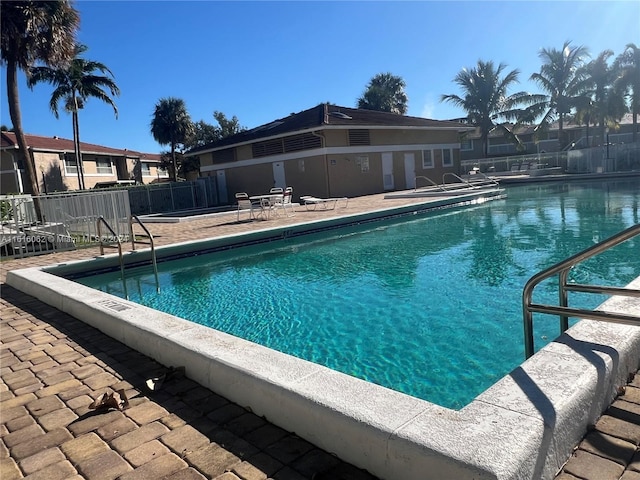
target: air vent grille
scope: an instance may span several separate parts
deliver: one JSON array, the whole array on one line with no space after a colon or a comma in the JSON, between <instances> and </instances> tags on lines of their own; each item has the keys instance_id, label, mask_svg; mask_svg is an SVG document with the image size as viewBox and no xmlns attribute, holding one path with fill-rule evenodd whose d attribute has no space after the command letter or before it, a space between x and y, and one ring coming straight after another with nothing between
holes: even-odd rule
<instances>
[{"instance_id":1,"label":"air vent grille","mask_svg":"<svg viewBox=\"0 0 640 480\"><path fill-rule=\"evenodd\" d=\"M364 145L370 145L370 134L369 130L365 129L350 129L348 133L349 135L349 145L353 146Z\"/></svg>"}]
</instances>

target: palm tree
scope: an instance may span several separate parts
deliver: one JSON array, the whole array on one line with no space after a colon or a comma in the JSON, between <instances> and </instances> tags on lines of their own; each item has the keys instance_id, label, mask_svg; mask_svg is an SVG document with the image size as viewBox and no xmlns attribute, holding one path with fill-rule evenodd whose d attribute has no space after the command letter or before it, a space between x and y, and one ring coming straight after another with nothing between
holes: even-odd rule
<instances>
[{"instance_id":1,"label":"palm tree","mask_svg":"<svg viewBox=\"0 0 640 480\"><path fill-rule=\"evenodd\" d=\"M30 189L35 196L40 192L32 156L28 148L22 127L22 118L19 97L17 71L21 70L25 72L38 61L50 66L60 66L65 64L73 57L76 32L79 26L79 15L69 1L9 1L3 0L0 4L1 42L1 61L6 65L8 106L19 149L18 152L27 170ZM39 205L36 201L36 210L40 217Z\"/></svg>"},{"instance_id":2,"label":"palm tree","mask_svg":"<svg viewBox=\"0 0 640 480\"><path fill-rule=\"evenodd\" d=\"M608 66L608 59L613 56L612 50L605 50L599 54L597 58L588 63L585 67L586 73L588 74L587 83L589 87L588 93L593 97L588 99L592 104L592 121L599 126L600 134L600 138L604 140L606 127L617 122L623 116L625 107L623 95L619 95L614 89L614 84L618 74L615 66Z\"/></svg>"},{"instance_id":3,"label":"palm tree","mask_svg":"<svg viewBox=\"0 0 640 480\"><path fill-rule=\"evenodd\" d=\"M563 127L565 116L582 100L578 100L587 89L587 82L588 76L587 72L582 66L583 58L588 55L588 50L581 46L571 49L571 41L565 41L561 50L543 48L539 55L543 62L539 73L531 74L530 79L539 85L548 95L537 96L539 100L528 107L526 118L530 119L543 117L534 130L538 131L547 128L558 118L558 139L562 149L565 145Z\"/></svg>"},{"instance_id":4,"label":"palm tree","mask_svg":"<svg viewBox=\"0 0 640 480\"><path fill-rule=\"evenodd\" d=\"M98 98L113 107L117 119L118 113L116 105L106 89L114 96L120 95L119 89L113 80L107 76L94 74L95 72L106 73L113 77L112 73L103 63L84 59L79 56L88 49L84 45L76 44L74 57L68 66L59 68L43 67L32 67L28 73L27 84L31 88L38 83L46 82L55 86L50 101L50 107L56 118L58 118L58 104L62 99L65 104L65 110L72 113L75 156L76 160L79 188L84 189L84 177L80 143L78 111L83 108L90 97Z\"/></svg>"},{"instance_id":5,"label":"palm tree","mask_svg":"<svg viewBox=\"0 0 640 480\"><path fill-rule=\"evenodd\" d=\"M530 95L525 92L520 92L508 95L509 87L518 82L519 70L512 70L501 77L506 66L501 63L496 67L492 61L486 62L479 60L476 66L470 70L464 69L457 74L453 81L465 92L463 97L454 94L441 96L441 101L452 103L466 111L468 123L479 128L483 147L484 156L488 157L488 137L491 132L497 129L502 131L505 136L518 144L521 144L506 122L517 119L520 112L516 107L533 101ZM496 122L503 119L505 122Z\"/></svg>"},{"instance_id":6,"label":"palm tree","mask_svg":"<svg viewBox=\"0 0 640 480\"><path fill-rule=\"evenodd\" d=\"M402 115L406 114L408 108L407 104L408 100L405 90L406 84L402 78L387 72L378 74L372 78L367 86L363 96L358 99L357 104L358 108L394 113Z\"/></svg>"},{"instance_id":7,"label":"palm tree","mask_svg":"<svg viewBox=\"0 0 640 480\"><path fill-rule=\"evenodd\" d=\"M167 97L159 100L155 107L153 118L151 124L151 132L153 137L160 145L171 145L172 176L173 181L177 180L176 146L179 144L184 144L189 138L192 133L193 126L184 101L181 99L173 97Z\"/></svg>"},{"instance_id":8,"label":"palm tree","mask_svg":"<svg viewBox=\"0 0 640 480\"><path fill-rule=\"evenodd\" d=\"M632 43L626 45L625 51L615 60L615 68L620 71L620 76L615 82L616 90L628 95L630 99L630 109L632 113L633 131L633 142L637 142L638 130L638 117L640 114L640 48Z\"/></svg>"}]
</instances>

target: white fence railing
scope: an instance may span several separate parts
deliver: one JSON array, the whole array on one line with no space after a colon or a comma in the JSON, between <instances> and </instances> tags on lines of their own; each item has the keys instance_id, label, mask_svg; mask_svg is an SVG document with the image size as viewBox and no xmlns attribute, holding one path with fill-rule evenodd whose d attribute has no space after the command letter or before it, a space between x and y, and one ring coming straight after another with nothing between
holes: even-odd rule
<instances>
[{"instance_id":1,"label":"white fence railing","mask_svg":"<svg viewBox=\"0 0 640 480\"><path fill-rule=\"evenodd\" d=\"M520 165L534 164L536 168L560 167L565 173L599 173L631 171L640 169L640 142L625 144L619 143L589 148L555 152L462 160L460 164L460 174L466 174L476 166L482 173L509 172L514 170Z\"/></svg>"}]
</instances>

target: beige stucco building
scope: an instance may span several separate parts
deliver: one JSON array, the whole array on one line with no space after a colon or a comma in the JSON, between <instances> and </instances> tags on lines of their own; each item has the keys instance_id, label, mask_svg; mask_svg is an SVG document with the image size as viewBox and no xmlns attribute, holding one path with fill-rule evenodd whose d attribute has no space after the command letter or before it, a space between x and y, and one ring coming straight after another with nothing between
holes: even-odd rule
<instances>
[{"instance_id":1,"label":"beige stucco building","mask_svg":"<svg viewBox=\"0 0 640 480\"><path fill-rule=\"evenodd\" d=\"M294 190L294 198L306 195L325 197L352 197L415 187L416 177L425 176L439 184L446 172L458 173L460 158L460 133L470 129L456 122L433 120L375 111L321 104L315 107L269 123L187 152L186 157L199 155L201 176L216 176L220 203L232 203L235 192L254 194L269 192L269 188L291 186Z\"/></svg>"},{"instance_id":2,"label":"beige stucco building","mask_svg":"<svg viewBox=\"0 0 640 480\"><path fill-rule=\"evenodd\" d=\"M93 188L98 184L108 184L120 181L142 183L151 183L168 179L167 171L159 169L160 155L136 152L125 149L118 149L80 142L85 189ZM56 137L48 137L33 135L25 135L28 146L32 153L41 193L48 193L79 189L79 176L75 158L73 140ZM31 193L26 170L21 161L15 133L2 131L0 135L0 190L1 194L22 193Z\"/></svg>"}]
</instances>

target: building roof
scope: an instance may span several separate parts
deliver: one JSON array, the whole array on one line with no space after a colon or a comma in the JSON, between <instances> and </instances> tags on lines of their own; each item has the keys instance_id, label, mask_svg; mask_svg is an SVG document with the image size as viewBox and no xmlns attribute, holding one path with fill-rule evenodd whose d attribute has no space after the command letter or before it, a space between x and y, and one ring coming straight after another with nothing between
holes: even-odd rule
<instances>
[{"instance_id":1,"label":"building roof","mask_svg":"<svg viewBox=\"0 0 640 480\"><path fill-rule=\"evenodd\" d=\"M75 150L73 140L61 138L56 136L50 137L29 134L25 134L28 147L35 151L43 151L67 153L73 153ZM82 154L95 154L117 156L122 156L130 158L137 158L148 161L160 161L161 154L144 153L126 149L117 149L83 142L79 142ZM18 149L15 132L2 131L0 134L0 149Z\"/></svg>"},{"instance_id":2,"label":"building roof","mask_svg":"<svg viewBox=\"0 0 640 480\"><path fill-rule=\"evenodd\" d=\"M194 154L262 139L316 129L335 127L350 127L355 129L376 128L400 128L404 127L454 130L461 131L470 130L469 126L453 121L434 120L371 110L351 108L328 104L321 104L310 109L281 118L260 126L190 150L187 154Z\"/></svg>"}]
</instances>

